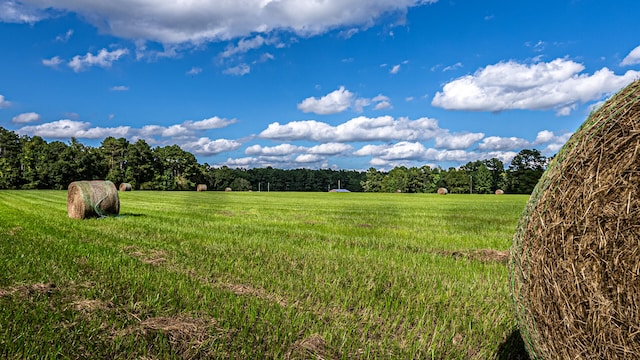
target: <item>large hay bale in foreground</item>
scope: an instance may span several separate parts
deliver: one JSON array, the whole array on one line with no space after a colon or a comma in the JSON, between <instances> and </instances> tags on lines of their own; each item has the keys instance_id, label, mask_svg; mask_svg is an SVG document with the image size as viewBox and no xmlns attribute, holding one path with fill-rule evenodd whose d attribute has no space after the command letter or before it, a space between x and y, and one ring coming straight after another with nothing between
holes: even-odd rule
<instances>
[{"instance_id":1,"label":"large hay bale in foreground","mask_svg":"<svg viewBox=\"0 0 640 360\"><path fill-rule=\"evenodd\" d=\"M531 357L541 359L640 359L640 81L636 81L619 92L592 114L557 154L538 183L519 221L511 249L510 270L510 283L521 334Z\"/></svg>"},{"instance_id":2,"label":"large hay bale in foreground","mask_svg":"<svg viewBox=\"0 0 640 360\"><path fill-rule=\"evenodd\" d=\"M132 189L132 185L129 183L121 183L119 186L119 191L131 191Z\"/></svg>"},{"instance_id":3,"label":"large hay bale in foreground","mask_svg":"<svg viewBox=\"0 0 640 360\"><path fill-rule=\"evenodd\" d=\"M439 188L437 191L437 193L441 195L445 195L448 194L448 190L445 188Z\"/></svg>"},{"instance_id":4,"label":"large hay bale in foreground","mask_svg":"<svg viewBox=\"0 0 640 360\"><path fill-rule=\"evenodd\" d=\"M207 185L205 184L198 184L196 188L197 193L198 192L202 192L207 191Z\"/></svg>"},{"instance_id":5,"label":"large hay bale in foreground","mask_svg":"<svg viewBox=\"0 0 640 360\"><path fill-rule=\"evenodd\" d=\"M117 215L119 212L120 204L117 190L114 184L107 180L94 180L92 181L76 181L69 184L67 198L67 204L68 216L71 218L82 219L92 217L101 217L109 215Z\"/></svg>"}]
</instances>

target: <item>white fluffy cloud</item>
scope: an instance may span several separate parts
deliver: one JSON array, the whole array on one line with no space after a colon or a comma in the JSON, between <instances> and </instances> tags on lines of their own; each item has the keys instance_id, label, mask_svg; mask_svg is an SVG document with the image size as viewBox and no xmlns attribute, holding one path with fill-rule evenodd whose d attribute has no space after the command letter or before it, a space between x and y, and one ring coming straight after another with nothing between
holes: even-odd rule
<instances>
[{"instance_id":1,"label":"white fluffy cloud","mask_svg":"<svg viewBox=\"0 0 640 360\"><path fill-rule=\"evenodd\" d=\"M301 154L296 157L294 161L297 163L316 163L320 161L324 160L324 158L318 155L314 154Z\"/></svg>"},{"instance_id":2,"label":"white fluffy cloud","mask_svg":"<svg viewBox=\"0 0 640 360\"><path fill-rule=\"evenodd\" d=\"M258 135L262 138L276 140L307 140L321 142L340 142L373 141L404 140L408 141L433 139L438 135L443 134L443 130L438 127L437 119L423 118L415 120L404 118L395 119L390 116L371 118L361 116L350 120L342 124L335 126L313 120L291 122L283 125L276 122L271 124Z\"/></svg>"},{"instance_id":3,"label":"white fluffy cloud","mask_svg":"<svg viewBox=\"0 0 640 360\"><path fill-rule=\"evenodd\" d=\"M16 116L12 118L12 122L18 124L22 124L40 121L41 118L39 114L34 112L29 112L27 113L23 113Z\"/></svg>"},{"instance_id":4,"label":"white fluffy cloud","mask_svg":"<svg viewBox=\"0 0 640 360\"><path fill-rule=\"evenodd\" d=\"M450 150L465 149L471 147L475 143L483 138L485 134L483 133L462 133L458 134L447 134L443 136L438 136L435 140L435 148L441 148Z\"/></svg>"},{"instance_id":5,"label":"white fluffy cloud","mask_svg":"<svg viewBox=\"0 0 640 360\"><path fill-rule=\"evenodd\" d=\"M245 154L249 155L264 156L275 156L288 155L302 152L306 149L303 147L296 146L289 144L282 144L272 147L264 147L260 145L254 145L249 147L245 150Z\"/></svg>"},{"instance_id":6,"label":"white fluffy cloud","mask_svg":"<svg viewBox=\"0 0 640 360\"><path fill-rule=\"evenodd\" d=\"M4 96L2 95L0 95L0 109L9 107L11 104L11 102L6 100Z\"/></svg>"},{"instance_id":7,"label":"white fluffy cloud","mask_svg":"<svg viewBox=\"0 0 640 360\"><path fill-rule=\"evenodd\" d=\"M640 46L638 46L635 48L622 60L621 65L624 66L639 64L640 64Z\"/></svg>"},{"instance_id":8,"label":"white fluffy cloud","mask_svg":"<svg viewBox=\"0 0 640 360\"><path fill-rule=\"evenodd\" d=\"M318 114L324 114L322 115L339 113L344 111L351 107L355 97L355 95L341 86L340 88L318 99L314 97L310 97L304 100L298 105L298 109L306 113L312 112Z\"/></svg>"},{"instance_id":9,"label":"white fluffy cloud","mask_svg":"<svg viewBox=\"0 0 640 360\"><path fill-rule=\"evenodd\" d=\"M353 146L341 143L326 143L311 147L306 152L310 154L325 155L335 155L347 152L353 150Z\"/></svg>"},{"instance_id":10,"label":"white fluffy cloud","mask_svg":"<svg viewBox=\"0 0 640 360\"><path fill-rule=\"evenodd\" d=\"M622 75L617 75L607 68L603 68L590 75L580 73L585 69L584 65L565 59L557 59L550 62L540 62L533 64L523 64L511 61L490 65L477 71L472 75L463 76L446 84L441 92L437 92L432 101L432 105L452 110L491 111L500 111L512 109L546 110L553 109L559 115L568 115L578 104L600 99L604 95L615 92L640 76L639 71L629 71Z\"/></svg>"},{"instance_id":11,"label":"white fluffy cloud","mask_svg":"<svg viewBox=\"0 0 640 360\"><path fill-rule=\"evenodd\" d=\"M17 132L22 134L35 135L47 138L54 138L59 139L75 137L79 138L98 139L110 136L117 137L123 137L129 134L130 127L124 126L110 128L94 127L92 128L90 123L86 122L76 121L64 119L48 123L38 125L21 127Z\"/></svg>"},{"instance_id":12,"label":"white fluffy cloud","mask_svg":"<svg viewBox=\"0 0 640 360\"><path fill-rule=\"evenodd\" d=\"M187 128L197 130L203 130L223 128L228 126L236 122L236 119L230 119L222 118L216 116L209 118L198 121L193 121L189 120L184 122L183 125Z\"/></svg>"},{"instance_id":13,"label":"white fluffy cloud","mask_svg":"<svg viewBox=\"0 0 640 360\"><path fill-rule=\"evenodd\" d=\"M64 60L58 56L55 56L50 59L44 59L42 60L42 64L48 67L55 68L56 68L61 64L65 61Z\"/></svg>"},{"instance_id":14,"label":"white fluffy cloud","mask_svg":"<svg viewBox=\"0 0 640 360\"><path fill-rule=\"evenodd\" d=\"M502 151L507 150L520 149L525 148L530 146L530 142L525 139L514 137L506 137L491 136L484 138L478 147L480 150L491 151Z\"/></svg>"},{"instance_id":15,"label":"white fluffy cloud","mask_svg":"<svg viewBox=\"0 0 640 360\"><path fill-rule=\"evenodd\" d=\"M111 0L107 3L99 1L69 0L59 0L54 2L38 0L23 0L19 2L12 1L0 3L0 20L20 22L35 22L42 18L45 12L51 14L57 12L75 12L104 32L123 38L149 40L166 44L189 43L198 44L210 41L226 40L258 33L269 33L275 30L290 31L301 36L310 36L323 33L333 29L345 27L368 27L384 14L395 12L404 13L409 8L435 2L438 0L373 0L364 2L360 0L327 0L323 1L289 0L208 1L194 0L160 2L153 0Z\"/></svg>"},{"instance_id":16,"label":"white fluffy cloud","mask_svg":"<svg viewBox=\"0 0 640 360\"><path fill-rule=\"evenodd\" d=\"M236 119L232 119L220 118L215 116L210 118L197 121L188 120L180 124L176 124L168 126L152 125L146 125L139 129L138 132L139 136L146 137L158 136L167 137L182 137L195 136L197 131L222 128L230 125L236 122Z\"/></svg>"},{"instance_id":17,"label":"white fluffy cloud","mask_svg":"<svg viewBox=\"0 0 640 360\"><path fill-rule=\"evenodd\" d=\"M202 155L207 156L214 155L225 152L235 150L242 146L241 142L235 140L221 139L212 140L207 137L202 137L195 141L186 142L181 145L182 148L188 151L190 151L198 155Z\"/></svg>"},{"instance_id":18,"label":"white fluffy cloud","mask_svg":"<svg viewBox=\"0 0 640 360\"><path fill-rule=\"evenodd\" d=\"M111 67L112 63L116 61L121 57L129 53L128 49L117 49L109 52L107 49L101 49L96 55L89 53L83 56L78 55L74 56L72 60L68 62L68 66L72 68L75 72L79 72L93 66L97 66L105 68Z\"/></svg>"},{"instance_id":19,"label":"white fluffy cloud","mask_svg":"<svg viewBox=\"0 0 640 360\"><path fill-rule=\"evenodd\" d=\"M340 88L320 98L312 97L307 98L297 105L298 109L306 113L310 112L323 115L340 113L345 111L350 108L357 112L362 112L367 105L375 104L374 110L380 110L392 107L391 102L389 97L380 94L370 99L357 97L342 85Z\"/></svg>"},{"instance_id":20,"label":"white fluffy cloud","mask_svg":"<svg viewBox=\"0 0 640 360\"><path fill-rule=\"evenodd\" d=\"M491 136L484 138L478 146L478 149L484 151L503 151L520 150L524 148L542 148L543 151L549 155L555 154L566 142L571 137L572 133L555 134L554 132L547 130L541 130L537 135L534 141L529 141L525 139L516 137L505 137Z\"/></svg>"}]
</instances>

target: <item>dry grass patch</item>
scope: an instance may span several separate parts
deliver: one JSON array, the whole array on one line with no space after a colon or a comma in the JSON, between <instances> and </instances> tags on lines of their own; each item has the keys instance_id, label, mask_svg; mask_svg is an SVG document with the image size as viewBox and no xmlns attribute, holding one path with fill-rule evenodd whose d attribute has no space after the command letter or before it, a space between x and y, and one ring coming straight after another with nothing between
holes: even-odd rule
<instances>
[{"instance_id":1,"label":"dry grass patch","mask_svg":"<svg viewBox=\"0 0 640 360\"><path fill-rule=\"evenodd\" d=\"M163 250L149 250L143 251L139 249L135 246L128 246L123 249L128 255L139 259L143 263L151 265L158 265L167 261L167 252Z\"/></svg>"},{"instance_id":2,"label":"dry grass patch","mask_svg":"<svg viewBox=\"0 0 640 360\"><path fill-rule=\"evenodd\" d=\"M341 358L340 354L336 351L330 348L324 338L316 333L304 339L294 342L291 347L285 355L285 360L310 359L316 359L320 360Z\"/></svg>"},{"instance_id":3,"label":"dry grass patch","mask_svg":"<svg viewBox=\"0 0 640 360\"><path fill-rule=\"evenodd\" d=\"M53 293L56 289L56 285L52 283L35 283L35 284L15 286L4 289L0 288L0 297L8 296L12 296L25 297L36 294L45 294L49 295Z\"/></svg>"},{"instance_id":4,"label":"dry grass patch","mask_svg":"<svg viewBox=\"0 0 640 360\"><path fill-rule=\"evenodd\" d=\"M478 261L488 263L490 262L507 263L509 259L509 250L502 251L490 249L475 249L477 250L455 251L444 251L438 252L444 256L450 256L456 259L460 258Z\"/></svg>"},{"instance_id":5,"label":"dry grass patch","mask_svg":"<svg viewBox=\"0 0 640 360\"><path fill-rule=\"evenodd\" d=\"M216 321L210 318L202 318L192 317L185 314L180 314L170 317L154 317L141 320L139 323L114 333L114 337L134 336L136 339L141 338L152 339L161 334L167 336L172 346L172 351L179 357L190 359L191 358L207 358L206 345L214 342L222 336L223 330L218 327Z\"/></svg>"}]
</instances>

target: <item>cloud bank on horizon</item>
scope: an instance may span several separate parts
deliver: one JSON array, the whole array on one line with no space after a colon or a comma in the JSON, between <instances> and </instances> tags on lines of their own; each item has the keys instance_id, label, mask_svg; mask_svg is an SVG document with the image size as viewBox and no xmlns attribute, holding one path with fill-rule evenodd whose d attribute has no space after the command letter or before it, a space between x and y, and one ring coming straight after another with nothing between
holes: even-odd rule
<instances>
[{"instance_id":1,"label":"cloud bank on horizon","mask_svg":"<svg viewBox=\"0 0 640 360\"><path fill-rule=\"evenodd\" d=\"M581 39L581 24L591 17L614 20L634 11L609 9L609 14L579 2L541 2L535 19L509 19L522 14L499 1L470 5L449 4L435 0L327 0L322 2L301 0L195 1L119 0L91 2L79 0L0 0L0 32L6 36L0 51L21 54L5 59L0 71L0 126L28 135L53 140L84 139L97 142L109 136L145 141L154 146L177 144L214 166L273 167L391 168L395 166L452 166L495 157L507 163L522 149L536 147L550 157L563 145L592 108L640 76L640 44L631 35L614 44L593 38ZM562 17L544 7L559 4L576 18ZM538 28L543 19L550 29ZM45 44L34 49L31 42Z\"/></svg>"}]
</instances>

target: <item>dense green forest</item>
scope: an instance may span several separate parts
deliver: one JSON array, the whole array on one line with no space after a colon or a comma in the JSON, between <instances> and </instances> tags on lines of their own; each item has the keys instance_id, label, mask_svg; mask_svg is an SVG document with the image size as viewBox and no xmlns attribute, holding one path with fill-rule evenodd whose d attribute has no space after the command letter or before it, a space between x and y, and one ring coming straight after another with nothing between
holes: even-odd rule
<instances>
[{"instance_id":1,"label":"dense green forest","mask_svg":"<svg viewBox=\"0 0 640 360\"><path fill-rule=\"evenodd\" d=\"M153 148L142 139L132 143L123 138L107 137L97 148L83 145L74 138L68 143L57 141L47 142L39 136L21 136L0 126L0 189L66 189L69 183L76 180L107 179L118 185L123 182L130 183L134 189L149 190L193 190L197 184L206 184L210 190L222 190L229 188L235 191L326 191L340 187L351 191L384 192L433 193L443 186L451 193L492 193L499 188L508 193L530 194L545 168L548 160L537 150L522 149L506 170L502 161L496 158L468 163L458 168L396 167L387 172L371 168L365 172L352 170L310 169L243 168L213 167L207 164L199 164L195 156L176 145Z\"/></svg>"}]
</instances>

